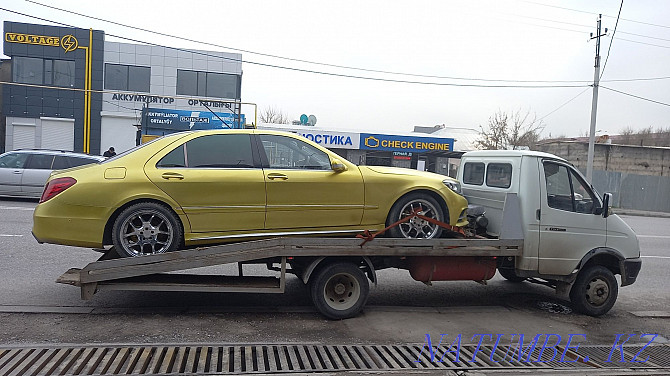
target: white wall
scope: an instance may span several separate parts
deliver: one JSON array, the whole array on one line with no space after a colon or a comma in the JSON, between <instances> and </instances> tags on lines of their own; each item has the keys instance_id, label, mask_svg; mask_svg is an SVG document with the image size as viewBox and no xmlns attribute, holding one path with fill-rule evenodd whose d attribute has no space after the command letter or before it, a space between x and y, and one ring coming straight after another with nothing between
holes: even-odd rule
<instances>
[{"instance_id":1,"label":"white wall","mask_svg":"<svg viewBox=\"0 0 670 376\"><path fill-rule=\"evenodd\" d=\"M112 114L103 111L101 114L101 140L100 149L101 153L109 149L110 145L114 147L116 152L120 153L131 148L135 147L136 133L138 128L133 125L139 123L135 116L116 113Z\"/></svg>"}]
</instances>

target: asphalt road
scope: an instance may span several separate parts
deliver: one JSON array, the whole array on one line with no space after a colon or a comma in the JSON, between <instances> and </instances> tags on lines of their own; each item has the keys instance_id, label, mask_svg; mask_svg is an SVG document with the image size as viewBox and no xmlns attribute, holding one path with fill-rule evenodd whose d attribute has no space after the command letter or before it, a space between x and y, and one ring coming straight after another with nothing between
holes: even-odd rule
<instances>
[{"instance_id":1,"label":"asphalt road","mask_svg":"<svg viewBox=\"0 0 670 376\"><path fill-rule=\"evenodd\" d=\"M638 280L634 285L620 289L619 300L610 313L599 319L572 313L567 302L556 299L549 288L528 283L513 284L497 276L486 286L471 282L438 282L428 286L412 280L407 271L391 269L379 272L379 286L372 288L365 312L353 319L338 321L326 320L314 311L305 286L295 277L290 276L285 294L240 294L113 291L99 293L90 301L80 300L78 288L55 283L56 278L71 267L82 267L98 258L100 254L88 249L51 245L40 245L31 236L33 201L0 200L0 323L0 344L47 343L173 343L177 342L312 343L363 343L422 342L426 334L459 333L468 338L477 333L559 333L584 333L589 343L610 343L618 333L636 334L629 342L646 342L638 336L646 333L659 334L655 343L666 342L670 335L670 299L667 270L670 266L669 234L670 218L639 217L627 216L623 217L639 235L644 264ZM245 266L246 273L263 272L264 267ZM216 270L235 273L235 266Z\"/></svg>"}]
</instances>

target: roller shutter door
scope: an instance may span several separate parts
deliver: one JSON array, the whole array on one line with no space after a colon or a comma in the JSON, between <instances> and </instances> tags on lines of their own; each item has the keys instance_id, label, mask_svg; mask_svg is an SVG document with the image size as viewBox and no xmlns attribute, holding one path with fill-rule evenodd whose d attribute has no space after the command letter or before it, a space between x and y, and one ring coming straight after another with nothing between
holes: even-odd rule
<instances>
[{"instance_id":1,"label":"roller shutter door","mask_svg":"<svg viewBox=\"0 0 670 376\"><path fill-rule=\"evenodd\" d=\"M44 149L65 150L71 151L74 150L74 121L63 121L42 119L41 123L42 125L42 143L41 147Z\"/></svg>"},{"instance_id":2,"label":"roller shutter door","mask_svg":"<svg viewBox=\"0 0 670 376\"><path fill-rule=\"evenodd\" d=\"M22 149L30 149L35 148L35 133L36 127L27 125L13 125L13 150Z\"/></svg>"}]
</instances>

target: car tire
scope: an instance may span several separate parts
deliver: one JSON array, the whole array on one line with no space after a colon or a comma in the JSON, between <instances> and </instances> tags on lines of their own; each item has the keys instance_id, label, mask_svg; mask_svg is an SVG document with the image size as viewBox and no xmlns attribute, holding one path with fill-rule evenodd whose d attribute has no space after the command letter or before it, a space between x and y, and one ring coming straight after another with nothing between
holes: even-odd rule
<instances>
[{"instance_id":1,"label":"car tire","mask_svg":"<svg viewBox=\"0 0 670 376\"><path fill-rule=\"evenodd\" d=\"M348 262L337 262L326 265L319 269L310 280L310 292L313 303L318 311L328 318L337 320L356 316L363 309L369 293L369 284L364 272L355 264Z\"/></svg>"},{"instance_id":2,"label":"car tire","mask_svg":"<svg viewBox=\"0 0 670 376\"><path fill-rule=\"evenodd\" d=\"M422 215L436 220L442 222L448 223L449 214L444 212L441 205L434 198L427 194L423 193L412 193L403 197L394 204L389 213L386 226L388 226L406 217L412 212L420 206L422 207ZM423 238L427 239L434 238L439 238L442 233L443 228L420 218L416 217L406 222L402 223L389 229L388 236L395 238Z\"/></svg>"},{"instance_id":3,"label":"car tire","mask_svg":"<svg viewBox=\"0 0 670 376\"><path fill-rule=\"evenodd\" d=\"M157 203L146 202L132 205L122 211L114 222L112 230L112 243L120 257L134 257L175 251L181 243L183 234L179 219L169 208Z\"/></svg>"},{"instance_id":4,"label":"car tire","mask_svg":"<svg viewBox=\"0 0 670 376\"><path fill-rule=\"evenodd\" d=\"M498 270L499 273L502 277L511 282L518 283L522 282L526 280L526 278L517 276L513 268L503 268L499 267Z\"/></svg>"},{"instance_id":5,"label":"car tire","mask_svg":"<svg viewBox=\"0 0 670 376\"><path fill-rule=\"evenodd\" d=\"M575 310L584 314L591 316L600 316L606 313L612 308L616 301L618 294L618 286L616 278L610 270L603 266L589 266L579 272L577 278L570 291L570 299Z\"/></svg>"}]
</instances>

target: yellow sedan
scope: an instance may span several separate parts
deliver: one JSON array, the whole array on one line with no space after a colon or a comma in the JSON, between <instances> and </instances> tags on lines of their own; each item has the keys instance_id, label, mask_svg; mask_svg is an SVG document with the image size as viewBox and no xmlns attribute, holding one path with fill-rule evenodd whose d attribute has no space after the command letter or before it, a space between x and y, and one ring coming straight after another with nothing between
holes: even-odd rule
<instances>
[{"instance_id":1,"label":"yellow sedan","mask_svg":"<svg viewBox=\"0 0 670 376\"><path fill-rule=\"evenodd\" d=\"M34 214L33 233L38 242L97 248L113 245L120 256L136 256L167 252L190 246L252 239L260 237L312 235L334 236L384 228L420 208L423 215L458 226L465 225L467 201L460 193L460 187L455 180L442 175L399 168L355 165L319 145L292 133L247 129L186 132L165 136L97 164L60 171L51 176ZM417 217L390 230L390 237L431 238L440 236L442 228Z\"/></svg>"}]
</instances>

